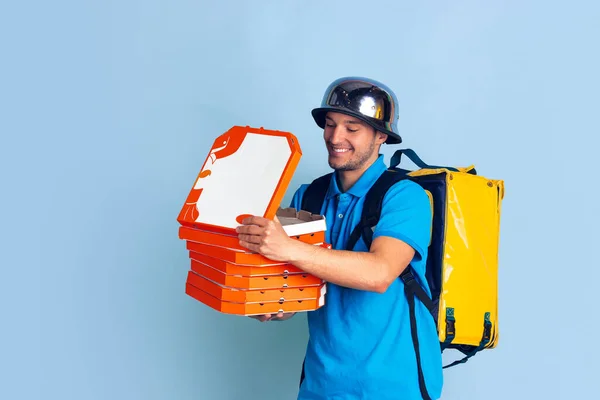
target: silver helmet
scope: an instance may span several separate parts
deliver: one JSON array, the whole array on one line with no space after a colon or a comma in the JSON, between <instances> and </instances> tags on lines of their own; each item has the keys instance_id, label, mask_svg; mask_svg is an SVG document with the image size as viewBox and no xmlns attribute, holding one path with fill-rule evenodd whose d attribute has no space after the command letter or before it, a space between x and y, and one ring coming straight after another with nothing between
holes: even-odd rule
<instances>
[{"instance_id":1,"label":"silver helmet","mask_svg":"<svg viewBox=\"0 0 600 400\"><path fill-rule=\"evenodd\" d=\"M397 99L392 90L385 85L372 79L357 77L343 77L332 82L326 90L322 100L321 106L312 110L312 115L318 126L324 129L325 125L325 117L328 112L338 112L353 116L365 122L375 129L389 135L385 143L396 144L403 142L398 132L397 121L399 117Z\"/></svg>"}]
</instances>

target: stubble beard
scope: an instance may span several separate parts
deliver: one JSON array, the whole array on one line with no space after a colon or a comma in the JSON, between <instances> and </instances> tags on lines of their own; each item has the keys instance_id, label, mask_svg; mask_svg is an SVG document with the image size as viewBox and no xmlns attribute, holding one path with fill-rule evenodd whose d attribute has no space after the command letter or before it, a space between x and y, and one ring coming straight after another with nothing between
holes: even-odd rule
<instances>
[{"instance_id":1,"label":"stubble beard","mask_svg":"<svg viewBox=\"0 0 600 400\"><path fill-rule=\"evenodd\" d=\"M375 140L373 140L370 145L368 149L360 153L355 153L353 158L349 160L342 164L339 164L334 161L332 161L332 157L329 157L328 163L331 168L337 171L350 171L362 169L372 155L375 149Z\"/></svg>"}]
</instances>

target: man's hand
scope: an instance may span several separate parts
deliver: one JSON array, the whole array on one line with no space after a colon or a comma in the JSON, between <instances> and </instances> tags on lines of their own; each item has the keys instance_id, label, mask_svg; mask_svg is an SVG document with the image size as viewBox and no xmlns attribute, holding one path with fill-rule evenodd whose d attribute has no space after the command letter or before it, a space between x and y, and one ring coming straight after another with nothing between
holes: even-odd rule
<instances>
[{"instance_id":1,"label":"man's hand","mask_svg":"<svg viewBox=\"0 0 600 400\"><path fill-rule=\"evenodd\" d=\"M240 245L269 259L282 262L289 262L291 254L295 248L296 241L288 236L276 217L272 220L256 216L252 216L244 219L241 226L237 227L237 231Z\"/></svg>"},{"instance_id":2,"label":"man's hand","mask_svg":"<svg viewBox=\"0 0 600 400\"><path fill-rule=\"evenodd\" d=\"M294 312L286 313L280 312L277 314L272 314L256 315L250 316L250 318L256 319L260 321L261 322L274 321L283 321L288 319L292 317L295 313Z\"/></svg>"}]
</instances>

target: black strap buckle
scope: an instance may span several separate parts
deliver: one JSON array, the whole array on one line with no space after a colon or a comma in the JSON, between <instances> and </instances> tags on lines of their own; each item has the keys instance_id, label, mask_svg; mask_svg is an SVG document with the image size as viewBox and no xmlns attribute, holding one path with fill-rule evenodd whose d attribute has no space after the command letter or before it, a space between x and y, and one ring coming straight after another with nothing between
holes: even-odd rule
<instances>
[{"instance_id":1,"label":"black strap buckle","mask_svg":"<svg viewBox=\"0 0 600 400\"><path fill-rule=\"evenodd\" d=\"M456 333L455 321L454 314L454 308L450 307L446 307L446 316L445 320L446 324L445 331L445 340L441 344L441 350L443 351L450 346L455 337Z\"/></svg>"},{"instance_id":2,"label":"black strap buckle","mask_svg":"<svg viewBox=\"0 0 600 400\"><path fill-rule=\"evenodd\" d=\"M449 368L453 366L466 363L469 359L485 348L485 347L489 342L491 338L492 324L490 320L490 313L486 312L484 315L484 331L479 346L472 346L468 345L462 346L457 346L458 350L465 354L465 357L450 364L443 367L443 369Z\"/></svg>"},{"instance_id":3,"label":"black strap buckle","mask_svg":"<svg viewBox=\"0 0 600 400\"><path fill-rule=\"evenodd\" d=\"M450 343L455 336L455 327L454 308L447 307L446 312L446 342L450 336Z\"/></svg>"},{"instance_id":4,"label":"black strap buckle","mask_svg":"<svg viewBox=\"0 0 600 400\"><path fill-rule=\"evenodd\" d=\"M407 269L407 271L406 272L401 274L400 276L403 282L406 286L410 286L415 283L415 279L411 271Z\"/></svg>"},{"instance_id":5,"label":"black strap buckle","mask_svg":"<svg viewBox=\"0 0 600 400\"><path fill-rule=\"evenodd\" d=\"M481 346L484 346L488 344L491 339L491 334L492 324L490 320L490 313L486 312L484 316L484 331L481 343Z\"/></svg>"}]
</instances>

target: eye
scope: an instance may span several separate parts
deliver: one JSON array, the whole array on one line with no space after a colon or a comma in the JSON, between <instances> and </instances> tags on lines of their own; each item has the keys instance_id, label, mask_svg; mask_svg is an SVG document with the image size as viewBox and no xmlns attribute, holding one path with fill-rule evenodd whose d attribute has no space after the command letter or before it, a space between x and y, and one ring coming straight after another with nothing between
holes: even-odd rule
<instances>
[{"instance_id":1,"label":"eye","mask_svg":"<svg viewBox=\"0 0 600 400\"><path fill-rule=\"evenodd\" d=\"M353 133L358 131L358 129L353 129L347 128L348 131Z\"/></svg>"},{"instance_id":2,"label":"eye","mask_svg":"<svg viewBox=\"0 0 600 400\"><path fill-rule=\"evenodd\" d=\"M334 125L329 123L326 123L326 126L329 127L334 127Z\"/></svg>"}]
</instances>

